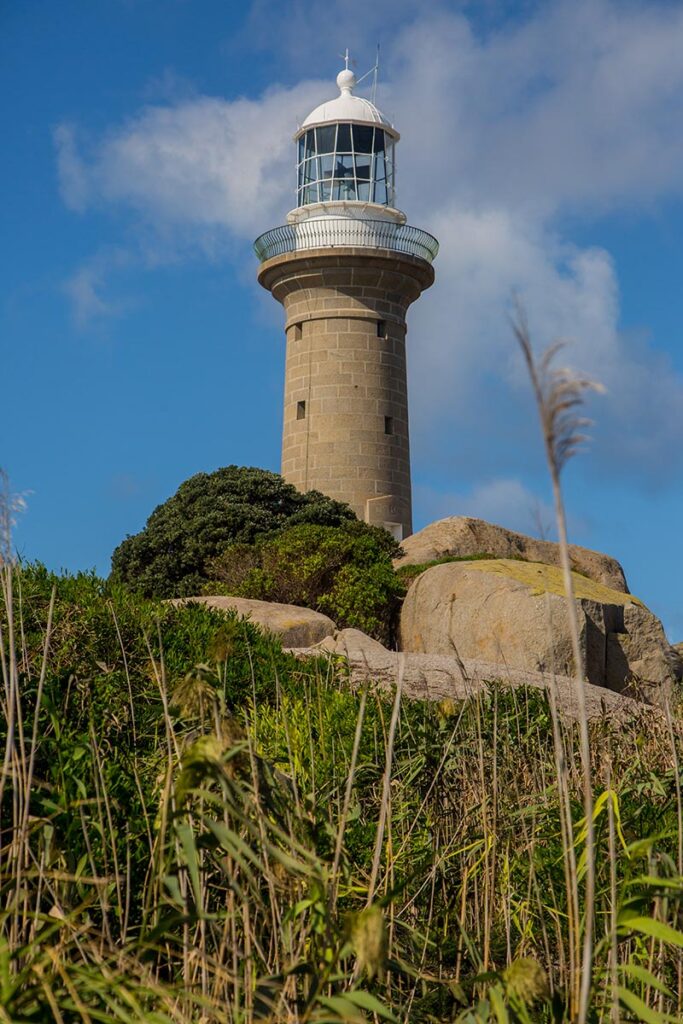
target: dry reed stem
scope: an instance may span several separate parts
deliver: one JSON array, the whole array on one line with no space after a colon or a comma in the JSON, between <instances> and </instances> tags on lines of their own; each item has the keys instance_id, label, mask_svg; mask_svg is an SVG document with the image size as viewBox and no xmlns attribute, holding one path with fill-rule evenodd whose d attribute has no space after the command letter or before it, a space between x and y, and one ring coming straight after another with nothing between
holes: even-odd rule
<instances>
[{"instance_id":1,"label":"dry reed stem","mask_svg":"<svg viewBox=\"0 0 683 1024\"><path fill-rule=\"evenodd\" d=\"M542 355L538 364L533 353L527 319L521 304L517 301L513 329L526 363L540 417L547 464L551 480L559 546L561 568L563 574L575 672L575 689L579 714L580 743L583 775L583 799L586 829L586 862L585 917L579 988L578 1024L585 1024L588 1016L593 970L593 937L595 902L595 845L590 743L585 696L585 668L581 645L568 542L565 510L560 481L561 470L587 437L582 431L590 422L577 414L588 390L599 391L604 390L597 383L565 368L553 368L553 361L562 347L561 343L552 344Z\"/></svg>"}]
</instances>

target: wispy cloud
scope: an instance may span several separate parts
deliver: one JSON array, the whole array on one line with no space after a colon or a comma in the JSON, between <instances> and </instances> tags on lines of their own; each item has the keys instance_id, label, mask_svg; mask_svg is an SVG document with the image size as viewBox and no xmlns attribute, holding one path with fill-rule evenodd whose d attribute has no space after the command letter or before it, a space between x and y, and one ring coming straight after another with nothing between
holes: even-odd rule
<instances>
[{"instance_id":1,"label":"wispy cloud","mask_svg":"<svg viewBox=\"0 0 683 1024\"><path fill-rule=\"evenodd\" d=\"M58 181L62 198L68 208L77 211L83 211L87 206L89 199L89 185L91 174L90 168L86 166L77 150L75 126L67 123L61 123L54 128L53 137L56 152Z\"/></svg>"},{"instance_id":2,"label":"wispy cloud","mask_svg":"<svg viewBox=\"0 0 683 1024\"><path fill-rule=\"evenodd\" d=\"M70 303L72 316L75 324L80 330L90 329L95 323L120 315L123 311L123 303L119 300L114 301L106 297L107 280L110 274L127 264L130 259L129 252L119 247L103 249L80 267L63 282L63 290Z\"/></svg>"}]
</instances>

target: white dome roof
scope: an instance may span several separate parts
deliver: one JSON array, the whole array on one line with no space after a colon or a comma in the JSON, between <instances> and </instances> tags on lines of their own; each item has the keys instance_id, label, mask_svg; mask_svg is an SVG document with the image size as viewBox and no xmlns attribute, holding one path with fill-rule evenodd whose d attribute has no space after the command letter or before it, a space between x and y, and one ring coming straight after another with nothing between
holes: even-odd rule
<instances>
[{"instance_id":1,"label":"white dome roof","mask_svg":"<svg viewBox=\"0 0 683 1024\"><path fill-rule=\"evenodd\" d=\"M386 129L398 140L399 134L393 127L390 121L381 113L375 105L365 98L353 95L352 91L356 83L356 77L349 68L341 71L337 77L337 84L340 90L340 96L319 105L306 117L301 127L301 131L309 127L334 122L342 122L367 123L380 125Z\"/></svg>"}]
</instances>

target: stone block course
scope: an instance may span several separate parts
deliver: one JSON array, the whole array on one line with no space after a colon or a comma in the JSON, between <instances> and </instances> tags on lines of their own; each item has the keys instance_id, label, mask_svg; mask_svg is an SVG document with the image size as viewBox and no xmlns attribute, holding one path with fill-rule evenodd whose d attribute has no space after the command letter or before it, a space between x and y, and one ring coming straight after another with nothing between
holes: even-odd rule
<instances>
[{"instance_id":1,"label":"stone block course","mask_svg":"<svg viewBox=\"0 0 683 1024\"><path fill-rule=\"evenodd\" d=\"M364 248L291 253L268 261L261 266L260 280L286 308L287 344L282 465L283 476L298 487L318 489L351 505L359 518L366 518L367 500L385 496L393 508L399 510L404 536L412 532L405 345L405 316L408 307L433 280L432 267L421 259ZM306 418L297 420L298 401L306 401ZM377 320L385 321L385 337L377 337ZM393 432L385 435L385 416L391 416ZM373 506L372 516L384 514L382 504ZM301 331L293 329L300 317Z\"/></svg>"}]
</instances>

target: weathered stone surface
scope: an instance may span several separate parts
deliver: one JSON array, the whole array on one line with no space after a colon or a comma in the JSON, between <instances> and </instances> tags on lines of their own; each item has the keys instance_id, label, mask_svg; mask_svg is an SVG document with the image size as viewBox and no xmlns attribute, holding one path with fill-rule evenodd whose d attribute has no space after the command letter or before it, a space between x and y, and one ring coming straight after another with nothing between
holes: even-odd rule
<instances>
[{"instance_id":1,"label":"weathered stone surface","mask_svg":"<svg viewBox=\"0 0 683 1024\"><path fill-rule=\"evenodd\" d=\"M405 651L457 657L463 660L503 666L522 673L537 672L571 676L574 671L570 629L561 571L545 564L501 559L451 563L433 566L416 579L410 587L403 606L400 627L401 648ZM581 642L588 683L621 692L630 689L652 700L667 696L675 677L672 653L659 621L636 598L573 573Z\"/></svg>"},{"instance_id":2,"label":"weathered stone surface","mask_svg":"<svg viewBox=\"0 0 683 1024\"><path fill-rule=\"evenodd\" d=\"M335 632L336 626L333 620L322 614L303 607L222 595L212 596L199 596L174 600L174 604L180 605L190 602L201 603L220 610L233 610L242 616L280 636L285 647L305 647L314 645Z\"/></svg>"},{"instance_id":3,"label":"weathered stone surface","mask_svg":"<svg viewBox=\"0 0 683 1024\"><path fill-rule=\"evenodd\" d=\"M401 253L387 254L361 247L327 247L274 256L260 266L259 281L284 306L286 317L286 344L282 464L282 477L302 490L315 489L348 503L360 518L408 536L412 529L405 324L407 309L434 280L434 270L426 260Z\"/></svg>"},{"instance_id":4,"label":"weathered stone surface","mask_svg":"<svg viewBox=\"0 0 683 1024\"><path fill-rule=\"evenodd\" d=\"M683 680L683 643L673 644L671 649L674 662L674 667L677 680Z\"/></svg>"},{"instance_id":5,"label":"weathered stone surface","mask_svg":"<svg viewBox=\"0 0 683 1024\"><path fill-rule=\"evenodd\" d=\"M402 541L403 556L394 563L396 567L421 564L449 556L464 557L480 554L489 554L499 558L518 558L559 566L559 549L557 544L536 539L475 518L455 516L437 521ZM573 569L615 590L629 592L622 566L609 556L573 545L570 549Z\"/></svg>"},{"instance_id":6,"label":"weathered stone surface","mask_svg":"<svg viewBox=\"0 0 683 1024\"><path fill-rule=\"evenodd\" d=\"M297 656L306 657L323 653L343 657L347 660L351 685L358 686L368 681L381 689L394 688L401 671L404 696L409 698L439 701L446 699L464 700L486 690L490 682L498 682L515 687L526 686L553 691L560 713L568 719L577 719L578 711L574 680L563 675L553 676L539 672L515 670L503 665L473 660L463 660L453 655L391 652L358 630L344 629L327 638L315 647L295 650ZM589 720L608 716L611 720L644 715L657 715L657 710L632 698L586 683L584 691Z\"/></svg>"}]
</instances>

